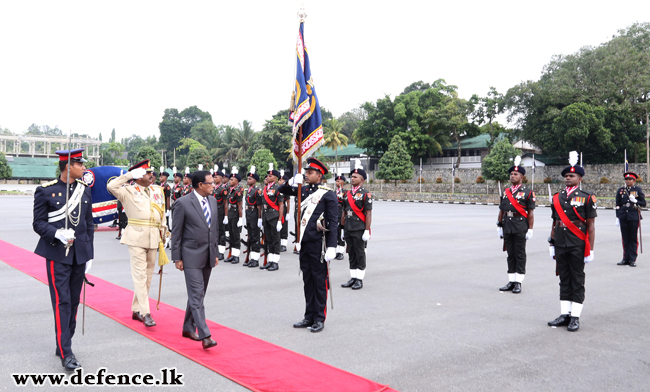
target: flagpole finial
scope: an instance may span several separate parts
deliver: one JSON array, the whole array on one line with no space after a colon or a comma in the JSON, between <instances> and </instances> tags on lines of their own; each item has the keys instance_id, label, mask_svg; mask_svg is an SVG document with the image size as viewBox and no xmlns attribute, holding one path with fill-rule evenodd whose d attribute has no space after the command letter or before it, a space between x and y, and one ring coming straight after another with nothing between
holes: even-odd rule
<instances>
[{"instance_id":1,"label":"flagpole finial","mask_svg":"<svg viewBox=\"0 0 650 392\"><path fill-rule=\"evenodd\" d=\"M297 14L301 21L301 22L305 20L303 19L306 19L307 15L305 10L304 3L302 3L299 10Z\"/></svg>"}]
</instances>

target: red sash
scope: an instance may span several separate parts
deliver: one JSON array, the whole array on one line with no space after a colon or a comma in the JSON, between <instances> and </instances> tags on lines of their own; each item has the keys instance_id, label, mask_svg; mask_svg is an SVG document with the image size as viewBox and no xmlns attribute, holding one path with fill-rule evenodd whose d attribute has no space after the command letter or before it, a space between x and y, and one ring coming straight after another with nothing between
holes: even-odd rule
<instances>
[{"instance_id":1,"label":"red sash","mask_svg":"<svg viewBox=\"0 0 650 392\"><path fill-rule=\"evenodd\" d=\"M349 204L351 208L360 220L361 219L365 224L366 220L366 216L363 213L360 208L358 208L354 202L354 199L352 194L350 190L347 193L347 199Z\"/></svg>"},{"instance_id":2,"label":"red sash","mask_svg":"<svg viewBox=\"0 0 650 392\"><path fill-rule=\"evenodd\" d=\"M279 207L277 203L272 202L268 195L266 190L263 192L264 196L264 197L268 205L275 210L279 212ZM280 216L281 223L284 224L284 216Z\"/></svg>"},{"instance_id":3,"label":"red sash","mask_svg":"<svg viewBox=\"0 0 650 392\"><path fill-rule=\"evenodd\" d=\"M590 255L590 244L588 234L583 233L576 225L572 223L560 205L559 198L559 194L555 194L553 198L553 206L556 212L566 227L575 235L581 240L585 241L585 247L584 256L586 257ZM578 217L582 220L579 214Z\"/></svg>"},{"instance_id":4,"label":"red sash","mask_svg":"<svg viewBox=\"0 0 650 392\"><path fill-rule=\"evenodd\" d=\"M523 206L516 201L511 192L510 188L507 188L505 192L506 195L511 203L520 214L526 218L528 218L528 216L527 212Z\"/></svg>"}]
</instances>

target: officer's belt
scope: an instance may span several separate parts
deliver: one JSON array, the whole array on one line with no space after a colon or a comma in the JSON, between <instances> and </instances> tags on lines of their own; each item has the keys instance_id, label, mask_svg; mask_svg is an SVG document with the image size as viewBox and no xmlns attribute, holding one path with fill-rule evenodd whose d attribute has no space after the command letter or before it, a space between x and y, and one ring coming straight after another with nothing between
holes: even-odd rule
<instances>
[{"instance_id":1,"label":"officer's belt","mask_svg":"<svg viewBox=\"0 0 650 392\"><path fill-rule=\"evenodd\" d=\"M556 220L555 223L555 227L568 227L560 220ZM583 224L583 222L579 220L578 220L573 221L572 219L571 223L575 224L573 225L579 226Z\"/></svg>"},{"instance_id":2,"label":"officer's belt","mask_svg":"<svg viewBox=\"0 0 650 392\"><path fill-rule=\"evenodd\" d=\"M523 215L518 212L514 211L504 211L504 216L509 217L523 217Z\"/></svg>"},{"instance_id":3,"label":"officer's belt","mask_svg":"<svg viewBox=\"0 0 650 392\"><path fill-rule=\"evenodd\" d=\"M137 219L129 218L129 225L144 227L152 227L161 228L163 223L154 221Z\"/></svg>"},{"instance_id":4,"label":"officer's belt","mask_svg":"<svg viewBox=\"0 0 650 392\"><path fill-rule=\"evenodd\" d=\"M256 205L248 205L247 204L246 209L249 210L257 209L258 206Z\"/></svg>"},{"instance_id":5,"label":"officer's belt","mask_svg":"<svg viewBox=\"0 0 650 392\"><path fill-rule=\"evenodd\" d=\"M237 204L230 204L229 207L231 209L237 209Z\"/></svg>"}]
</instances>

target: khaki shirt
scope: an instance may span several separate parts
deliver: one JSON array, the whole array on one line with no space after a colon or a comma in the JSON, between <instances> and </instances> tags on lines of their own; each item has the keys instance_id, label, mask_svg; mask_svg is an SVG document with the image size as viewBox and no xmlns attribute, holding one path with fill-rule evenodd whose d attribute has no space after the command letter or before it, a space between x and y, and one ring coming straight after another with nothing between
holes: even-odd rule
<instances>
[{"instance_id":1,"label":"khaki shirt","mask_svg":"<svg viewBox=\"0 0 650 392\"><path fill-rule=\"evenodd\" d=\"M161 216L157 209L150 204L157 204L165 211L165 199L163 191L161 187L156 185L152 185L148 187L143 187L137 184L129 185L123 185L132 179L132 173L128 172L108 183L107 187L108 191L116 197L122 204L129 220L129 224L124 230L120 243L132 246L141 247L147 249L157 249L161 240L161 232L166 233L167 229L165 223L164 214L161 221ZM139 221L153 222L154 226L142 226L134 223ZM148 189L148 195L146 189Z\"/></svg>"}]
</instances>

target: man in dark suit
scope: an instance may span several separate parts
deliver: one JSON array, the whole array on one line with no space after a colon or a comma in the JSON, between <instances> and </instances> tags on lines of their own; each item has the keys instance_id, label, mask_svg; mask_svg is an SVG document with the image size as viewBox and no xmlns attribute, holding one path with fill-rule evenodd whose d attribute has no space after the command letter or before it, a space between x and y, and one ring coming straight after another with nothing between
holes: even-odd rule
<instances>
[{"instance_id":1,"label":"man in dark suit","mask_svg":"<svg viewBox=\"0 0 650 392\"><path fill-rule=\"evenodd\" d=\"M213 340L205 319L204 299L212 269L218 264L218 256L219 220L217 205L215 198L211 197L214 191L213 177L209 171L196 171L192 177L192 183L193 191L186 196L179 199L173 204L172 255L176 268L184 272L188 296L188 302L183 327L182 336L196 341L201 341L204 349L216 346L217 342Z\"/></svg>"},{"instance_id":2,"label":"man in dark suit","mask_svg":"<svg viewBox=\"0 0 650 392\"><path fill-rule=\"evenodd\" d=\"M77 311L80 300L80 295L85 274L89 270L93 257L94 228L92 214L92 201L90 189L81 180L85 168L82 154L83 148L70 151L58 151L61 174L58 179L43 184L36 189L34 197L33 228L40 238L34 253L45 258L49 287L55 322L56 349L55 354L61 358L62 365L67 371L81 367L71 349L71 340L75 332ZM66 192L69 193L66 210Z\"/></svg>"}]
</instances>

